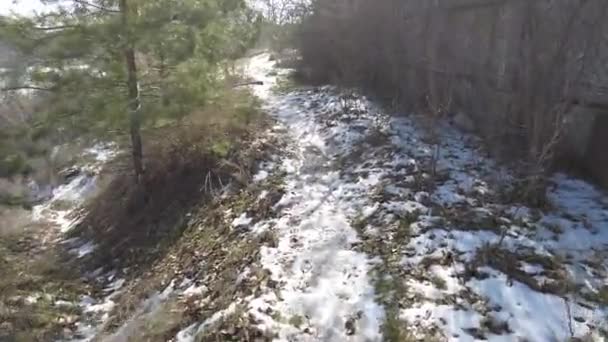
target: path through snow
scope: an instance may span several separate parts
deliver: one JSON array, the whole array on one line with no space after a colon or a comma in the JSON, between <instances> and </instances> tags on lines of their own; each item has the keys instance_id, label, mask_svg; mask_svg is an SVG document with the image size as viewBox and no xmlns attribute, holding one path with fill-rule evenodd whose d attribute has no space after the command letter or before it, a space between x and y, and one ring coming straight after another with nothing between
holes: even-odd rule
<instances>
[{"instance_id":1,"label":"path through snow","mask_svg":"<svg viewBox=\"0 0 608 342\"><path fill-rule=\"evenodd\" d=\"M363 253L352 248L360 242L351 222L359 198L365 198L374 180L344 179L336 163L336 158L355 146L358 137L343 143L334 143L329 140L351 137L348 132L339 127L329 131L315 117L316 112L305 107L315 105L307 95L281 96L274 95L269 88L276 84L273 76L267 76L273 67L266 54L255 58L249 69L253 78L264 80L266 88L256 89L257 93L265 102L266 108L288 132L293 143L288 157L283 160L279 168L286 172L285 183L286 194L275 206L282 209L279 217L266 221L258 222L251 230L258 232L272 228L278 236L278 246L274 248L262 247L262 265L272 272L273 279L278 283L278 292L270 291L250 302L251 311L262 323L264 330L270 329L278 333L280 338L285 340L362 341L372 341L381 339L380 327L384 314L382 307L375 301L375 291L370 276L373 260ZM269 169L260 173L272 172L268 164Z\"/></svg>"},{"instance_id":2,"label":"path through snow","mask_svg":"<svg viewBox=\"0 0 608 342\"><path fill-rule=\"evenodd\" d=\"M271 228L279 237L277 248L262 247L262 264L271 271L277 286L250 301L250 311L257 319L261 328L276 333L281 341L373 341L382 339L382 327L386 314L373 285L380 279L390 278L400 285L386 304L397 308L404 331L420 338L435 336L456 341L487 339L494 341L563 341L571 337L587 337L599 341L607 331L608 277L608 222L607 197L586 183L557 174L552 180L554 185L548 195L553 208L543 213L520 204L501 201L497 184L508 188L514 179L510 172L495 164L480 151L478 141L447 126L441 128L441 142L437 167L439 177L431 181L427 169L435 146L426 142L424 132L412 118L388 116L363 97L339 92L329 87L299 90L280 95L272 91L278 77L267 53L253 57L248 71L252 78L264 81L264 86L253 89L265 104L265 108L279 121L276 131L285 130L292 141L291 150L278 166L269 162L257 177L262 179L278 168L286 173L286 194L277 205L279 216L250 226L254 234ZM488 248L501 240L502 231L507 233L500 247Z\"/></svg>"}]
</instances>

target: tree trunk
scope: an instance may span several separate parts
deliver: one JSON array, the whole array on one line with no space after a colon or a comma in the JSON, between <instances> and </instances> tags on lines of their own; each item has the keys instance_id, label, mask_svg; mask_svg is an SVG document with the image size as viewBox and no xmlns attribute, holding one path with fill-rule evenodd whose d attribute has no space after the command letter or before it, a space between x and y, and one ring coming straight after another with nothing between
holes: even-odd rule
<instances>
[{"instance_id":1,"label":"tree trunk","mask_svg":"<svg viewBox=\"0 0 608 342\"><path fill-rule=\"evenodd\" d=\"M161 81L161 103L163 107L168 107L170 104L170 100L167 93L167 72L166 59L164 49L164 47L161 47L159 55L160 62L159 71L159 77Z\"/></svg>"},{"instance_id":2,"label":"tree trunk","mask_svg":"<svg viewBox=\"0 0 608 342\"><path fill-rule=\"evenodd\" d=\"M124 54L127 72L128 103L130 132L132 147L132 157L136 181L139 184L144 171L143 164L142 140L140 131L141 125L141 118L140 113L141 105L139 93L137 74L137 68L131 33L129 27L129 22L130 8L128 7L127 0L120 0L119 6L122 18L123 31L125 35L124 50Z\"/></svg>"}]
</instances>

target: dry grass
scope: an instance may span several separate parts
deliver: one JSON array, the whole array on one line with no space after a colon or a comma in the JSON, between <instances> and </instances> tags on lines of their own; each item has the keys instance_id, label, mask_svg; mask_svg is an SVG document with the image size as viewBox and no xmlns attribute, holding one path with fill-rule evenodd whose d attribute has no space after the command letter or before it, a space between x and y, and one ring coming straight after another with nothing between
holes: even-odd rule
<instances>
[{"instance_id":1,"label":"dry grass","mask_svg":"<svg viewBox=\"0 0 608 342\"><path fill-rule=\"evenodd\" d=\"M386 316L385 321L382 327L383 329L384 341L389 342L412 342L417 340L407 329L407 324L403 321L398 318L398 310L390 310L386 312Z\"/></svg>"},{"instance_id":2,"label":"dry grass","mask_svg":"<svg viewBox=\"0 0 608 342\"><path fill-rule=\"evenodd\" d=\"M62 305L56 305L58 300L70 302L77 301L79 296L85 294L90 294L96 290L84 283L77 274L72 271L74 268L67 266L65 258L58 250L47 250L41 251L34 241L29 240L27 233L0 236L0 341L47 341L70 336L77 318L80 313L78 306Z\"/></svg>"},{"instance_id":3,"label":"dry grass","mask_svg":"<svg viewBox=\"0 0 608 342\"><path fill-rule=\"evenodd\" d=\"M550 257L537 254L532 251L526 251L514 252L494 246L488 245L478 251L476 258L473 262L467 265L467 277L474 276L479 276L476 270L480 267L486 265L502 272L507 275L509 279L523 283L535 291L554 294L560 296L576 290L576 286L569 277L567 272L563 265L563 261L556 257ZM520 269L520 262L525 262L542 266L544 270L543 275L554 281L548 282L540 282L533 276L525 272Z\"/></svg>"},{"instance_id":4,"label":"dry grass","mask_svg":"<svg viewBox=\"0 0 608 342\"><path fill-rule=\"evenodd\" d=\"M81 281L77 274L71 272L61 251L43 245L36 236L46 231L49 227L31 222L31 213L19 207L0 207L0 341L47 341L63 337L65 332L70 332L78 313L78 308L73 306L55 306L56 300L73 301L80 295L89 293L94 290Z\"/></svg>"},{"instance_id":5,"label":"dry grass","mask_svg":"<svg viewBox=\"0 0 608 342\"><path fill-rule=\"evenodd\" d=\"M0 238L14 234L23 231L26 226L31 223L31 213L23 208L11 206L6 206L0 205Z\"/></svg>"},{"instance_id":6,"label":"dry grass","mask_svg":"<svg viewBox=\"0 0 608 342\"><path fill-rule=\"evenodd\" d=\"M128 160L118 160L114 166L118 171L103 191L84 208L85 214L81 222L73 231L73 236L91 239L100 246L89 260L91 267L122 267L136 265L140 269L164 254L167 248L179 238L186 227L186 216L198 205L212 198L216 191L230 183L246 184L257 155L250 150L250 144L263 122L253 100L244 93L231 93L201 111L193 113L179 124L160 127L147 131L144 136L147 147L145 151L145 174L140 184L136 185L131 175Z\"/></svg>"},{"instance_id":7,"label":"dry grass","mask_svg":"<svg viewBox=\"0 0 608 342\"><path fill-rule=\"evenodd\" d=\"M113 331L120 326L136 312L144 299L151 294L164 288L172 278L178 284L183 278L195 279L199 285L204 284L207 288L203 295L197 295L190 297L173 297L152 315L136 317L129 333L134 336L133 341L165 341L174 336L176 332L193 323L203 321L215 313L227 308L239 298L247 297L259 291L261 286L271 286L272 282L268 273L259 266L259 248L263 245L270 246L276 243L276 238L271 230L256 237L245 231L232 229L224 214L229 208L237 212L245 207L256 207L256 201L262 189L254 184L234 196L212 202L199 208L193 213L189 226L179 240L174 243L164 257L156 262L146 274L130 283L127 288L117 299L117 308L112 314L112 318L106 327L106 331ZM251 341L264 335L253 327L246 312L237 311L205 330L204 334L197 337L197 341ZM248 277L238 278L247 267L250 271ZM272 181L267 183L274 188L279 181ZM266 216L273 214L265 211Z\"/></svg>"},{"instance_id":8,"label":"dry grass","mask_svg":"<svg viewBox=\"0 0 608 342\"><path fill-rule=\"evenodd\" d=\"M29 224L18 209L10 207L5 221L3 207L0 216L0 341L47 341L68 338L81 314L77 306L59 306L55 304L58 299L76 303L80 295L95 296L98 290L81 279L79 268L119 268L132 266L129 275L131 283L120 297L118 308L107 328L111 330L131 316L146 296L166 285L166 277L183 278L187 275L209 280L214 299L213 306L200 307L180 300L170 301L155 315L148 316L135 331L142 341L164 341L185 324L196 321L225 306L239 293L251 291L257 287L246 282L235 285L236 271L256 263L259 245L275 241L270 233L261 236L259 240L232 232L221 220L224 209L216 195L219 189L231 183L235 192L249 182L250 174L261 152L259 146L252 143L267 123L253 97L242 91L229 91L214 99L205 109L193 113L177 122L159 124L144 131L146 172L140 184L136 186L131 176L128 158L121 156L104 171L104 184L102 190L82 208L81 223L69 234L89 240L97 245L95 252L83 259L86 265L75 265L59 247L48 246L40 247L35 232L20 228ZM271 204L262 204L259 209L269 214ZM41 296L34 302L26 299L29 295ZM261 281L268 277L260 274L256 279ZM203 260L208 267L201 267Z\"/></svg>"},{"instance_id":9,"label":"dry grass","mask_svg":"<svg viewBox=\"0 0 608 342\"><path fill-rule=\"evenodd\" d=\"M215 142L208 134L217 135L217 132L199 131L206 139L201 140L200 147L177 163L181 167L203 157L208 158L206 164L195 164L194 169L205 176L180 177L164 174L162 185L165 189L148 196L159 196L159 200L151 197L145 205L156 205L153 211L143 208L147 216L140 218L139 226L122 227L122 229L99 230L92 236L102 243L122 241L130 250L106 251L94 256L92 261L105 262L116 255L124 255L132 258L113 265L132 265L127 285L116 299L117 305L103 331L109 334L120 328L130 319L133 341L165 341L190 324L203 321L214 313L226 308L237 299L251 295L270 282L269 275L259 267L259 246L277 244L272 230L254 237L246 231L232 228L225 216L229 208L235 213L247 212L257 221L274 215L273 205L281 198L283 182L279 173L260 183L250 183L248 179L256 160L267 152L267 144L274 145L274 141L262 143L257 138L261 126L253 122L240 128L220 122L216 123L234 131L225 135L229 146L225 153L216 150L210 142ZM154 315L135 315L141 307L142 302L151 295L162 290L174 279L177 285L185 278L193 280L199 285L203 284L208 288L203 297L198 295L191 297L172 296ZM217 327L211 328L198 340L224 340L230 336L239 341L248 336L257 336L247 317L234 314L220 322ZM232 181L233 189L224 197L215 196L208 191L204 169L225 178L222 182ZM162 229L168 230L164 235L147 231L148 227L141 222L164 219ZM183 202L176 202L174 193L176 186L189 193ZM238 277L246 268L250 268L250 276L237 282ZM130 223L131 217L118 216L111 219ZM192 141L191 137L181 133L179 141ZM172 221L166 217L170 214L179 217L180 221ZM268 194L264 199L259 199L259 195L264 189ZM163 205L173 201L174 205L168 209ZM161 167L159 177L168 169ZM193 143L180 142L178 146L189 145ZM95 200L98 206L103 194ZM196 126L190 126L189 135L193 130ZM220 183L214 180L213 187ZM139 230L134 233L128 229ZM149 248L146 244L156 246Z\"/></svg>"}]
</instances>

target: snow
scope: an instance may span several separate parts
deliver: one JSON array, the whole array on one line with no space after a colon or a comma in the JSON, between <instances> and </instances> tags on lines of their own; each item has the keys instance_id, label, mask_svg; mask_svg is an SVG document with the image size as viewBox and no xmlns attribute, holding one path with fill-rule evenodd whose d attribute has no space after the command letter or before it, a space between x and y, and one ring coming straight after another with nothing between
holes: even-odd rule
<instances>
[{"instance_id":1,"label":"snow","mask_svg":"<svg viewBox=\"0 0 608 342\"><path fill-rule=\"evenodd\" d=\"M88 342L93 340L103 324L109 319L110 312L115 308L116 304L114 299L121 294L121 290L125 283L123 278L115 279L113 274L111 274L101 277L110 281L103 290L106 296L99 300L87 296L83 296L78 304L82 311L88 315L75 323L76 330L75 335L79 338L71 340L71 342Z\"/></svg>"},{"instance_id":2,"label":"snow","mask_svg":"<svg viewBox=\"0 0 608 342\"><path fill-rule=\"evenodd\" d=\"M32 208L32 217L34 221L46 221L56 226L61 233L65 233L69 231L78 220L74 216L75 210L88 198L97 190L97 174L102 166L116 155L116 147L111 144L97 144L83 151L83 154L91 156L92 162L81 167L79 175L51 190L50 199Z\"/></svg>"},{"instance_id":3,"label":"snow","mask_svg":"<svg viewBox=\"0 0 608 342\"><path fill-rule=\"evenodd\" d=\"M65 239L65 235L78 221L78 208L97 191L98 174L102 166L116 155L116 146L111 144L97 144L84 150L83 155L90 157L87 164L79 166L79 174L65 183L53 189L40 189L36 184L32 184L32 189L40 191L34 197L48 199L32 208L32 220L49 224L49 230L43 239L50 239L54 242L64 245L71 254L80 259L94 252L97 246L92 241L83 241L79 239ZM115 299L120 293L125 283L124 279L117 277L115 271L102 275L100 271L88 275L103 286L103 297L99 299L83 296L78 302L55 301L55 305L68 306L79 306L84 313L75 324L75 336L79 337L72 341L90 341L95 337L103 323L107 321L116 304Z\"/></svg>"},{"instance_id":4,"label":"snow","mask_svg":"<svg viewBox=\"0 0 608 342\"><path fill-rule=\"evenodd\" d=\"M274 279L285 284L281 289L282 301L275 306L274 310L281 312L284 317L300 316L309 318L309 323L316 334L327 340L344 338L344 323L354 314L360 311L364 312L358 331L360 340L379 340L379 325L383 316L383 310L374 300L375 294L368 275L370 260L363 254L350 250L350 246L358 241L356 233L350 225L348 218L341 208L340 200L336 197L340 190L340 180L335 173L318 180L322 183L316 184L302 180L301 176L296 173L292 179L288 175L287 186L287 196L281 200L282 205L290 207L286 216L277 219L275 227L279 235L278 248L262 248L262 264L272 272ZM279 332L281 338L294 338L294 333L290 327L282 327ZM274 294L270 293L265 298L265 303L274 302ZM253 304L251 309L256 312L260 304ZM291 218L297 218L299 222L293 225Z\"/></svg>"},{"instance_id":5,"label":"snow","mask_svg":"<svg viewBox=\"0 0 608 342\"><path fill-rule=\"evenodd\" d=\"M454 226L442 219L440 225L425 225L426 217L421 217L409 228L416 234L405 247L402 263L405 270L418 270L421 262L426 258L441 260L450 254L454 259L446 266L433 265L426 271L428 275L440 275L447 288L443 289L430 282L414 279L408 279L408 290L424 299L401 311L401 317L412 326L411 330L419 334L438 326L448 340L468 341L476 340L467 329L472 328L480 330L488 341L528 340L533 341L563 341L571 337L596 336L608 316L607 307L583 299L574 292L563 296L539 292L497 270L487 267L477 269L485 274L484 279L464 280L465 265L472 262L478 251L502 240L499 233L491 230L492 225L499 224L507 233L500 247L515 253L532 254L549 258L567 258L569 262L561 263L569 276L568 280L594 291L608 284L606 259L600 260L600 268L591 273L584 264L595 254L606 255L608 244L608 217L606 209L607 196L587 183L558 173L550 181L554 184L547 194L555 209L540 213L522 205L505 206L501 203L484 203L478 198L492 194L492 186L483 179L498 178L511 179L509 171L500 168L469 146L466 138L456 138L461 133L445 128L439 167L448 175L448 179L438 186L431 195L432 203L446 209L457 207L462 216L468 211L478 217L496 218L496 222L483 229L470 229L466 226ZM423 156L429 149L407 146L415 139L418 145L423 144L420 139L411 137L416 134L406 119L394 119L402 122L391 127L408 132L407 138L394 137L390 140L404 153L413 156ZM567 280L552 278L542 265L515 260L507 261L541 283ZM482 320L490 318L499 322L506 322L509 329L498 334L483 329ZM445 305L446 298L458 294L458 305ZM391 202L384 215L398 205ZM526 229L514 222L520 222L535 229ZM399 193L399 186L394 186L390 193ZM555 232L548 227L559 227L559 233ZM409 201L399 200L405 206ZM495 311L486 308L500 308Z\"/></svg>"},{"instance_id":6,"label":"snow","mask_svg":"<svg viewBox=\"0 0 608 342\"><path fill-rule=\"evenodd\" d=\"M247 226L252 222L253 218L247 216L247 213L242 213L239 217L235 218L232 222L232 226L236 228L239 227Z\"/></svg>"},{"instance_id":7,"label":"snow","mask_svg":"<svg viewBox=\"0 0 608 342\"><path fill-rule=\"evenodd\" d=\"M95 250L96 246L93 242L87 242L82 245L78 247L71 250L69 251L74 254L79 258L82 258L87 255L91 253Z\"/></svg>"},{"instance_id":8,"label":"snow","mask_svg":"<svg viewBox=\"0 0 608 342\"><path fill-rule=\"evenodd\" d=\"M530 264L525 262L521 262L520 265L520 269L526 273L534 275L542 273L545 270L542 266L534 264Z\"/></svg>"},{"instance_id":9,"label":"snow","mask_svg":"<svg viewBox=\"0 0 608 342\"><path fill-rule=\"evenodd\" d=\"M466 334L463 329L479 327L482 317L480 314L472 310L460 310L448 305L437 305L433 303L425 303L413 307L402 310L400 318L406 321L413 322L422 322L437 321L441 322L441 327L449 341L461 341L466 342L471 341L477 341L471 336Z\"/></svg>"},{"instance_id":10,"label":"snow","mask_svg":"<svg viewBox=\"0 0 608 342\"><path fill-rule=\"evenodd\" d=\"M277 76L270 75L275 65L275 62L270 60L267 53L261 53L247 61L248 65L246 65L247 70L245 72L256 81L260 81L264 84L252 87L253 93L258 97L264 100L269 98L272 94L272 87L276 84Z\"/></svg>"},{"instance_id":11,"label":"snow","mask_svg":"<svg viewBox=\"0 0 608 342\"><path fill-rule=\"evenodd\" d=\"M439 147L429 144L415 117L388 116L362 96L341 95L331 87L300 90L286 95L272 94L273 79L268 72L274 65L263 53L252 58L249 71L253 78L264 81L265 86L252 88L295 142L289 157L278 163L286 174L286 194L274 207L283 209L280 216L268 222L257 222L256 227L273 226L280 239L277 248L262 248L262 262L280 286L278 293L271 291L251 301L252 314L258 319L262 328L278 333L278 340L379 340L384 311L376 302L370 272L377 259L350 248L361 240L350 224L355 219L368 220L363 235L384 237L386 228L404 219L409 221L410 238L401 248L403 275L424 273L423 280L411 275L403 279L409 293L405 297L420 298L401 310L400 316L412 332L423 334L437 328L447 340L473 341L475 330L491 341L545 341L564 340L572 336L597 335L599 326L608 316L607 308L584 299L572 292L564 296L539 292L488 266L477 266L485 278L465 278L467 267L474 262L480 250L502 241L500 247L517 255L528 255L569 261L559 263L569 280L594 293L608 284L608 196L587 183L561 174L554 175L548 197L554 208L544 213L517 203L502 203L493 199L499 185L512 183L515 177L509 169L498 165L484 153L478 139L441 122ZM565 281L542 265L522 260L508 262L538 282ZM428 190L418 191L417 183L431 178L421 169L437 151L437 173L445 177ZM306 318L306 335L301 329L263 314L269 310L285 317L300 316ZM355 312L365 313L354 336L344 336L344 322ZM331 165L358 149L361 162L338 169ZM490 319L507 326L506 331L490 331L482 324ZM387 135L387 144L371 145L367 139L373 134ZM457 214L461 220L456 225L446 213ZM569 305L572 321L566 313L566 299ZM433 261L421 271L421 262Z\"/></svg>"},{"instance_id":12,"label":"snow","mask_svg":"<svg viewBox=\"0 0 608 342\"><path fill-rule=\"evenodd\" d=\"M175 342L193 342L197 341L196 337L201 334L209 327L221 320L225 317L235 312L238 303L234 302L227 308L223 310L219 311L215 313L210 317L202 323L198 324L193 324L178 332L175 338Z\"/></svg>"},{"instance_id":13,"label":"snow","mask_svg":"<svg viewBox=\"0 0 608 342\"><path fill-rule=\"evenodd\" d=\"M24 300L26 303L31 305L37 303L39 299L39 296L30 296L32 295L24 297Z\"/></svg>"},{"instance_id":14,"label":"snow","mask_svg":"<svg viewBox=\"0 0 608 342\"><path fill-rule=\"evenodd\" d=\"M171 281L167 287L162 291L153 294L142 303L139 306L135 313L110 336L104 339L105 341L122 342L130 341L137 337L137 333L143 328L141 325L146 323L146 319L154 319L159 312L162 312L163 306L167 299L174 294L176 288L175 281ZM94 338L94 334L90 337Z\"/></svg>"},{"instance_id":15,"label":"snow","mask_svg":"<svg viewBox=\"0 0 608 342\"><path fill-rule=\"evenodd\" d=\"M264 180L268 178L269 174L268 171L264 170L261 170L261 171L254 175L253 180L255 182L259 182Z\"/></svg>"},{"instance_id":16,"label":"snow","mask_svg":"<svg viewBox=\"0 0 608 342\"><path fill-rule=\"evenodd\" d=\"M363 253L353 250L352 246L360 241L351 223L354 213L349 203L350 198L357 196L363 198L370 186L377 183L379 179L367 178L342 179L339 170L330 169L331 161L337 152L353 148L360 135L353 136L337 127L330 131L324 131L324 127L316 122L313 111L309 108L313 104L295 96L277 96L270 91L275 81L274 77L268 75L273 66L266 53L252 58L249 72L255 80L263 80L266 86L253 88L254 93L265 101L265 108L272 113L279 122L281 131L287 130L294 144L290 148L290 157L286 157L280 164L280 169L286 173L285 184L286 195L274 206L282 209L279 217L270 220L278 239L277 248L262 247L261 256L263 266L271 271L272 277L279 285L280 300L274 291L270 290L250 302L250 313L259 319L261 328L278 334L278 340L330 340L375 341L381 340L380 326L384 316L384 310L375 300L376 294L369 275L374 261ZM305 323L306 329L276 320L264 312L278 312L282 318L301 317ZM356 328L352 336L348 336L344 325L354 320Z\"/></svg>"},{"instance_id":17,"label":"snow","mask_svg":"<svg viewBox=\"0 0 608 342\"><path fill-rule=\"evenodd\" d=\"M183 291L183 295L187 297L196 296L201 295L208 291L208 289L206 285L197 286L194 284Z\"/></svg>"},{"instance_id":18,"label":"snow","mask_svg":"<svg viewBox=\"0 0 608 342\"><path fill-rule=\"evenodd\" d=\"M175 342L191 342L195 341L197 324L195 323L178 332L175 338Z\"/></svg>"},{"instance_id":19,"label":"snow","mask_svg":"<svg viewBox=\"0 0 608 342\"><path fill-rule=\"evenodd\" d=\"M537 292L518 282L514 282L511 287L503 285L507 282L506 276L494 271L494 276L484 280L473 280L470 285L476 292L488 298L491 305L496 305L502 308L502 316L508 318L511 329L515 332L514 337L525 338L535 341L564 341L570 338L569 323L577 336L583 336L589 333L588 323L602 323L604 313L597 310L591 310L574 303L570 303L570 307L567 306L565 300L556 296ZM585 319L585 322L580 322L576 319L568 320L568 309L572 317Z\"/></svg>"}]
</instances>

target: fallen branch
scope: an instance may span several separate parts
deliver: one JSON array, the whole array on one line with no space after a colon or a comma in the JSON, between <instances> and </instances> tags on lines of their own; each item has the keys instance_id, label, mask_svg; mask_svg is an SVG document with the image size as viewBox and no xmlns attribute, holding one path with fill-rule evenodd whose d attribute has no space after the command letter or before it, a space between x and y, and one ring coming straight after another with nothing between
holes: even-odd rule
<instances>
[{"instance_id":1,"label":"fallen branch","mask_svg":"<svg viewBox=\"0 0 608 342\"><path fill-rule=\"evenodd\" d=\"M27 90L31 90L46 91L50 92L55 91L51 88L46 88L34 86L16 86L12 87L8 87L0 88L0 91L5 92L10 91Z\"/></svg>"},{"instance_id":2,"label":"fallen branch","mask_svg":"<svg viewBox=\"0 0 608 342\"><path fill-rule=\"evenodd\" d=\"M262 81L252 81L248 82L240 83L233 85L233 88L240 87L240 86L255 85L264 85L264 82Z\"/></svg>"}]
</instances>

